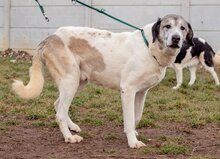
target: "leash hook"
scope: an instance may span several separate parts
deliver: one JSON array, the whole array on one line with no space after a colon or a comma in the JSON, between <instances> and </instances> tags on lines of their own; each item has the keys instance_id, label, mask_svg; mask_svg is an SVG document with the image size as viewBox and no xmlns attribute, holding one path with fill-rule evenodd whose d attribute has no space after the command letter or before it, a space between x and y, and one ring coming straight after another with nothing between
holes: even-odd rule
<instances>
[{"instance_id":1,"label":"leash hook","mask_svg":"<svg viewBox=\"0 0 220 159\"><path fill-rule=\"evenodd\" d=\"M100 11L102 12L106 12L106 11L103 7Z\"/></svg>"},{"instance_id":2,"label":"leash hook","mask_svg":"<svg viewBox=\"0 0 220 159\"><path fill-rule=\"evenodd\" d=\"M76 0L72 0L72 2L75 6L77 2Z\"/></svg>"},{"instance_id":3,"label":"leash hook","mask_svg":"<svg viewBox=\"0 0 220 159\"><path fill-rule=\"evenodd\" d=\"M38 1L39 0L34 0L37 2L42 13L45 18L46 21L49 22L49 19L46 14L43 7Z\"/></svg>"}]
</instances>

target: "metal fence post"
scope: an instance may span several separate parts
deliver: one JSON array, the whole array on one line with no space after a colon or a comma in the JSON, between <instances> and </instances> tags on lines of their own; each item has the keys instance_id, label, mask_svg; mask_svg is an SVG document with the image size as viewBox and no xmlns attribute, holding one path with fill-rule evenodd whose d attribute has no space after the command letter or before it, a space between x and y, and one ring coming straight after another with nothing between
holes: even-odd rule
<instances>
[{"instance_id":1,"label":"metal fence post","mask_svg":"<svg viewBox=\"0 0 220 159\"><path fill-rule=\"evenodd\" d=\"M11 5L11 0L4 0L4 24L3 39L3 47L4 49L8 49L10 46L10 22L11 20L10 17L11 19L10 15L11 9L10 11Z\"/></svg>"},{"instance_id":2,"label":"metal fence post","mask_svg":"<svg viewBox=\"0 0 220 159\"><path fill-rule=\"evenodd\" d=\"M92 27L91 16L92 18L92 10L86 7L85 8L85 26L90 27ZM85 3L89 5L92 5L92 0L85 0Z\"/></svg>"},{"instance_id":3,"label":"metal fence post","mask_svg":"<svg viewBox=\"0 0 220 159\"><path fill-rule=\"evenodd\" d=\"M181 13L184 18L188 21L190 21L190 0L181 0Z\"/></svg>"}]
</instances>

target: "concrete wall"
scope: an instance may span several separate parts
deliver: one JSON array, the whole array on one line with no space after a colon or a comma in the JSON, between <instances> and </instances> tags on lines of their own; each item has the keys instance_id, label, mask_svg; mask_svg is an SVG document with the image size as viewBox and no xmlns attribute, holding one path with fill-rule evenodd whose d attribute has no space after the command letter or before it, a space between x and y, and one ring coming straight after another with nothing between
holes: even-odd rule
<instances>
[{"instance_id":1,"label":"concrete wall","mask_svg":"<svg viewBox=\"0 0 220 159\"><path fill-rule=\"evenodd\" d=\"M89 9L79 5L72 5L71 0L39 0L44 7L44 8L50 20L49 24L45 21L35 1L36 0L6 0L11 2L10 11L10 31L9 44L11 48L30 50L34 49L41 40L55 31L58 27L71 25L80 26L89 26L119 32L119 31L132 30L130 28ZM91 4L96 7L105 9L109 13L115 16L131 23L139 27L141 27L148 23L154 22L158 18L171 13L180 14L190 21L195 32L195 35L202 37L209 41L216 50L220 49L220 19L217 17L220 9L220 0L119 0L84 0L87 4ZM3 48L3 36L5 32L4 23L4 7L5 0L0 0L0 48Z\"/></svg>"},{"instance_id":2,"label":"concrete wall","mask_svg":"<svg viewBox=\"0 0 220 159\"><path fill-rule=\"evenodd\" d=\"M219 50L220 50L220 18L217 16L219 16L220 8L220 1L218 0L191 0L190 13L190 21L192 26L195 31L195 35L198 36L202 37L208 41L214 48L216 51Z\"/></svg>"},{"instance_id":3,"label":"concrete wall","mask_svg":"<svg viewBox=\"0 0 220 159\"><path fill-rule=\"evenodd\" d=\"M3 16L4 18L3 13L3 8L4 10L3 5L3 0L0 0L0 48L4 47L3 46Z\"/></svg>"}]
</instances>

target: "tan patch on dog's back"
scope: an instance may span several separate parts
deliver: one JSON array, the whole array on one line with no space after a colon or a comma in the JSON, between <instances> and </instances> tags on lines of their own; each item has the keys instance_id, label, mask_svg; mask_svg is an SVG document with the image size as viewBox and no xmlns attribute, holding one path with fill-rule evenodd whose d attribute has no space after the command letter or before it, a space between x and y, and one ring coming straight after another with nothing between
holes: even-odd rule
<instances>
[{"instance_id":1,"label":"tan patch on dog's back","mask_svg":"<svg viewBox=\"0 0 220 159\"><path fill-rule=\"evenodd\" d=\"M96 48L91 46L85 39L80 39L73 37L71 37L68 46L71 51L74 55L76 55L80 57L80 68L81 70L86 72L90 76L93 71L97 71L100 72L104 70L105 68L105 66L104 61L102 55Z\"/></svg>"}]
</instances>

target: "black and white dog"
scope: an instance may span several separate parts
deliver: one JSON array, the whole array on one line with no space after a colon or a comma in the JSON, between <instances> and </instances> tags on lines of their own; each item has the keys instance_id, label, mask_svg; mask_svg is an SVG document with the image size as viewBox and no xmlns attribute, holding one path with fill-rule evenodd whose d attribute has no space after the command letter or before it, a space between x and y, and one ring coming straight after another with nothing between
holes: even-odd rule
<instances>
[{"instance_id":1,"label":"black and white dog","mask_svg":"<svg viewBox=\"0 0 220 159\"><path fill-rule=\"evenodd\" d=\"M171 67L173 67L176 73L176 77L177 85L172 88L174 89L178 89L181 85L183 81L183 68L184 68L188 67L190 72L190 81L187 85L193 85L196 79L196 73L197 67L201 64L207 71L211 73L211 74L214 79L216 85L219 85L219 80L217 75L214 69L214 64L220 65L220 56L216 54L215 53L210 45L203 39L195 37L193 40L194 46L189 45L188 43L184 43L181 49L179 54L177 56L175 61L172 65Z\"/></svg>"}]
</instances>

